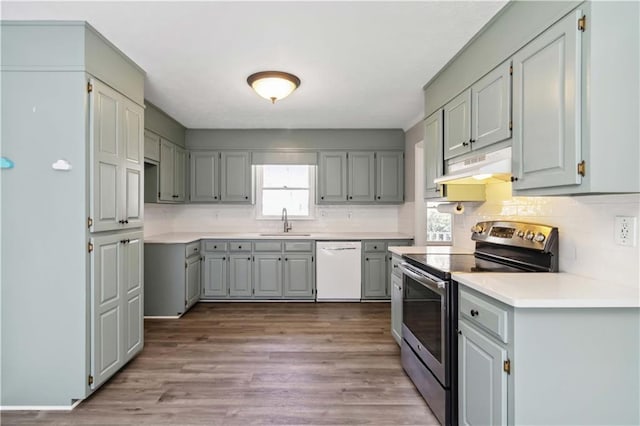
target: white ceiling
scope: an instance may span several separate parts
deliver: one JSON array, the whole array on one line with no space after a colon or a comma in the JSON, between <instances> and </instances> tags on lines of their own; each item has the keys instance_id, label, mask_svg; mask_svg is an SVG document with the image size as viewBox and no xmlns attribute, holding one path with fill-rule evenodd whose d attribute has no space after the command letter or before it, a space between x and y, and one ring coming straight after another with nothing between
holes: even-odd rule
<instances>
[{"instance_id":1,"label":"white ceiling","mask_svg":"<svg viewBox=\"0 0 640 426\"><path fill-rule=\"evenodd\" d=\"M189 128L408 128L422 118L423 110L422 88L507 1L367 2L352 1L278 2L1 2L1 19L86 20L146 71L145 97ZM287 98L273 105L256 95L246 83L246 76L261 70L280 70L296 74L302 81L300 88Z\"/></svg>"}]
</instances>

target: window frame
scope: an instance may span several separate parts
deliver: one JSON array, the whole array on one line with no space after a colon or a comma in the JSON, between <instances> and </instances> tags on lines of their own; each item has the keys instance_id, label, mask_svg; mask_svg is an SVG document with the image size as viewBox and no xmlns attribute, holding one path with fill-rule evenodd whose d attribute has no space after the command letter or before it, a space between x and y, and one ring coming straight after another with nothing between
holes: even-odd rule
<instances>
[{"instance_id":1,"label":"window frame","mask_svg":"<svg viewBox=\"0 0 640 426\"><path fill-rule=\"evenodd\" d=\"M454 215L451 213L442 213L438 212L438 214L447 215L450 217L451 239L447 241L445 240L429 240L429 231L428 227L429 215L429 210L432 209L437 210L437 206L442 203L438 202L430 202L426 202L426 221L425 225L426 231L426 244L430 246L453 246L454 240L454 231L453 233L454 225Z\"/></svg>"},{"instance_id":2,"label":"window frame","mask_svg":"<svg viewBox=\"0 0 640 426\"><path fill-rule=\"evenodd\" d=\"M262 215L263 201L263 190L268 189L275 190L279 189L294 190L309 190L309 216L294 215L288 214L288 220L316 220L316 204L315 200L316 192L316 166L311 164L266 164L262 165L255 165L255 189L256 220L273 220L282 221L281 214L275 215ZM299 187L291 187L281 188L275 187L263 188L263 170L265 166L305 166L309 168L309 188Z\"/></svg>"}]
</instances>

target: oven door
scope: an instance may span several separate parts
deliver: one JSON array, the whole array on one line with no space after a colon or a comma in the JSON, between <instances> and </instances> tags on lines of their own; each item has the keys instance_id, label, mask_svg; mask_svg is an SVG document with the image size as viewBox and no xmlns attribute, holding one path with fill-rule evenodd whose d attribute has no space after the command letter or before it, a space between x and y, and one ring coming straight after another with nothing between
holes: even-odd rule
<instances>
[{"instance_id":1,"label":"oven door","mask_svg":"<svg viewBox=\"0 0 640 426\"><path fill-rule=\"evenodd\" d=\"M448 369L447 362L449 355L447 345L449 328L447 324L447 308L449 301L447 283L403 261L400 266L403 273L403 325L410 333L403 337L433 374L444 387L449 387L449 381L446 373Z\"/></svg>"}]
</instances>

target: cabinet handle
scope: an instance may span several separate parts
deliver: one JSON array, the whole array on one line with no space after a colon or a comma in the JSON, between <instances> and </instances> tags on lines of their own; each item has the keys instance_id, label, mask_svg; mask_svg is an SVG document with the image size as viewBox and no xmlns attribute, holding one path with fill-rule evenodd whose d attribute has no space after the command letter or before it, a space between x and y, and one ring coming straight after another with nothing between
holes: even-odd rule
<instances>
[{"instance_id":1,"label":"cabinet handle","mask_svg":"<svg viewBox=\"0 0 640 426\"><path fill-rule=\"evenodd\" d=\"M377 249L377 246L374 246L374 250Z\"/></svg>"},{"instance_id":2,"label":"cabinet handle","mask_svg":"<svg viewBox=\"0 0 640 426\"><path fill-rule=\"evenodd\" d=\"M196 251L199 249L197 248L192 249L195 251Z\"/></svg>"},{"instance_id":3,"label":"cabinet handle","mask_svg":"<svg viewBox=\"0 0 640 426\"><path fill-rule=\"evenodd\" d=\"M245 196L245 199L248 199L248 196Z\"/></svg>"},{"instance_id":4,"label":"cabinet handle","mask_svg":"<svg viewBox=\"0 0 640 426\"><path fill-rule=\"evenodd\" d=\"M214 200L217 200L219 198L216 196L214 196Z\"/></svg>"},{"instance_id":5,"label":"cabinet handle","mask_svg":"<svg viewBox=\"0 0 640 426\"><path fill-rule=\"evenodd\" d=\"M321 196L321 198L323 201L325 197L323 196Z\"/></svg>"},{"instance_id":6,"label":"cabinet handle","mask_svg":"<svg viewBox=\"0 0 640 426\"><path fill-rule=\"evenodd\" d=\"M285 258L285 261L288 261L288 258Z\"/></svg>"},{"instance_id":7,"label":"cabinet handle","mask_svg":"<svg viewBox=\"0 0 640 426\"><path fill-rule=\"evenodd\" d=\"M381 198L381 196L377 196L377 199L380 200Z\"/></svg>"},{"instance_id":8,"label":"cabinet handle","mask_svg":"<svg viewBox=\"0 0 640 426\"><path fill-rule=\"evenodd\" d=\"M365 258L366 261L369 261L369 258Z\"/></svg>"},{"instance_id":9,"label":"cabinet handle","mask_svg":"<svg viewBox=\"0 0 640 426\"><path fill-rule=\"evenodd\" d=\"M470 139L469 143L472 144L476 142L476 140Z\"/></svg>"},{"instance_id":10,"label":"cabinet handle","mask_svg":"<svg viewBox=\"0 0 640 426\"><path fill-rule=\"evenodd\" d=\"M242 249L242 246L240 245L239 244L238 249Z\"/></svg>"},{"instance_id":11,"label":"cabinet handle","mask_svg":"<svg viewBox=\"0 0 640 426\"><path fill-rule=\"evenodd\" d=\"M351 199L354 197L350 196L347 198Z\"/></svg>"},{"instance_id":12,"label":"cabinet handle","mask_svg":"<svg viewBox=\"0 0 640 426\"><path fill-rule=\"evenodd\" d=\"M281 261L281 258L278 258L278 261Z\"/></svg>"},{"instance_id":13,"label":"cabinet handle","mask_svg":"<svg viewBox=\"0 0 640 426\"><path fill-rule=\"evenodd\" d=\"M478 316L479 314L480 313L476 310L471 309L470 313L472 317Z\"/></svg>"},{"instance_id":14,"label":"cabinet handle","mask_svg":"<svg viewBox=\"0 0 640 426\"><path fill-rule=\"evenodd\" d=\"M513 182L518 181L518 177L512 176L511 175L510 181Z\"/></svg>"},{"instance_id":15,"label":"cabinet handle","mask_svg":"<svg viewBox=\"0 0 640 426\"><path fill-rule=\"evenodd\" d=\"M467 142L463 142L462 145L466 147L467 146L470 144Z\"/></svg>"},{"instance_id":16,"label":"cabinet handle","mask_svg":"<svg viewBox=\"0 0 640 426\"><path fill-rule=\"evenodd\" d=\"M223 257L222 260L225 261L226 259L226 257Z\"/></svg>"},{"instance_id":17,"label":"cabinet handle","mask_svg":"<svg viewBox=\"0 0 640 426\"><path fill-rule=\"evenodd\" d=\"M248 257L248 261L252 260L251 259L251 257Z\"/></svg>"},{"instance_id":18,"label":"cabinet handle","mask_svg":"<svg viewBox=\"0 0 640 426\"><path fill-rule=\"evenodd\" d=\"M459 330L456 332L460 335L462 335L462 332L463 331Z\"/></svg>"},{"instance_id":19,"label":"cabinet handle","mask_svg":"<svg viewBox=\"0 0 640 426\"><path fill-rule=\"evenodd\" d=\"M124 223L127 224L129 223L128 220L124 220Z\"/></svg>"}]
</instances>

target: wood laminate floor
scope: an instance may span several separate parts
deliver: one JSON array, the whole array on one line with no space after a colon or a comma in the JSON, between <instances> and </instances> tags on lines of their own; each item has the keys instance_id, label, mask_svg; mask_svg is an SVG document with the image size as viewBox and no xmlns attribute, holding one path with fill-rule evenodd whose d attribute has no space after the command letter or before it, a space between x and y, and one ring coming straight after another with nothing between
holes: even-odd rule
<instances>
[{"instance_id":1,"label":"wood laminate floor","mask_svg":"<svg viewBox=\"0 0 640 426\"><path fill-rule=\"evenodd\" d=\"M250 425L254 424L299 425L438 425L437 421L402 369L399 358L399 348L390 334L390 305L386 303L199 303L179 320L149 319L145 321L145 346L143 352L72 412L2 412L1 424L67 424L78 425L97 424Z\"/></svg>"}]
</instances>

